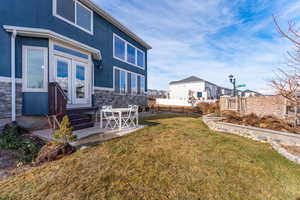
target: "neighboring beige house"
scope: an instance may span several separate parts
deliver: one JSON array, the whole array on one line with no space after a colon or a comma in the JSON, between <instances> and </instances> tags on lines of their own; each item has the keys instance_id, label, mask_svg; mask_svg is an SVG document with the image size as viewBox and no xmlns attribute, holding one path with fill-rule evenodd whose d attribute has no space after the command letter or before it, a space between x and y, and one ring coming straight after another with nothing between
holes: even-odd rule
<instances>
[{"instance_id":1,"label":"neighboring beige house","mask_svg":"<svg viewBox=\"0 0 300 200\"><path fill-rule=\"evenodd\" d=\"M174 81L169 83L170 97L170 99L183 100L188 100L189 96L189 91L193 91L194 93L194 97L198 99L199 100L213 100L221 98L219 97L225 95L231 95L233 90L225 88L219 86L215 84L202 79L195 76L192 76L178 81Z\"/></svg>"}]
</instances>

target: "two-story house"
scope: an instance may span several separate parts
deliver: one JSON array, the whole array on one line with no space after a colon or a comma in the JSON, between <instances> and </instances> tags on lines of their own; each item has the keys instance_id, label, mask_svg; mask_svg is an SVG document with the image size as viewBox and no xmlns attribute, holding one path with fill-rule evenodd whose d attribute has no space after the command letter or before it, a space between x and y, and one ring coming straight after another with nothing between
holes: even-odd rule
<instances>
[{"instance_id":1,"label":"two-story house","mask_svg":"<svg viewBox=\"0 0 300 200\"><path fill-rule=\"evenodd\" d=\"M170 93L170 99L185 100L186 102L189 98L189 91L192 91L195 98L199 100L215 100L220 98L220 96L232 94L232 90L225 88L219 86L215 84L197 77L196 76L192 76L178 81L173 81L169 83Z\"/></svg>"},{"instance_id":2,"label":"two-story house","mask_svg":"<svg viewBox=\"0 0 300 200\"><path fill-rule=\"evenodd\" d=\"M30 115L43 116L51 114L55 106L59 106L58 92L63 92L67 102L67 110L91 108L102 105L125 106L132 104L142 105L146 104L147 99L144 94L147 90L147 51L152 47L90 0L1 0L0 6L0 118L15 121L18 117ZM56 86L50 83L59 83Z\"/></svg>"}]
</instances>

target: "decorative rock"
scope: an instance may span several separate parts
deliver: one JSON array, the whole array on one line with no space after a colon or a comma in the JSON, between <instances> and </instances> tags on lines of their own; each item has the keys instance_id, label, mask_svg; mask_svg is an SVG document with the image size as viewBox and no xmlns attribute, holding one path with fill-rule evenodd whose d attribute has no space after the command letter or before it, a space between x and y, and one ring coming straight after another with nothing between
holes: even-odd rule
<instances>
[{"instance_id":1,"label":"decorative rock","mask_svg":"<svg viewBox=\"0 0 300 200\"><path fill-rule=\"evenodd\" d=\"M79 149L82 150L89 148L86 146L83 146Z\"/></svg>"},{"instance_id":2,"label":"decorative rock","mask_svg":"<svg viewBox=\"0 0 300 200\"><path fill-rule=\"evenodd\" d=\"M268 140L268 138L263 136L259 136L256 138L260 141L262 141L267 142Z\"/></svg>"}]
</instances>

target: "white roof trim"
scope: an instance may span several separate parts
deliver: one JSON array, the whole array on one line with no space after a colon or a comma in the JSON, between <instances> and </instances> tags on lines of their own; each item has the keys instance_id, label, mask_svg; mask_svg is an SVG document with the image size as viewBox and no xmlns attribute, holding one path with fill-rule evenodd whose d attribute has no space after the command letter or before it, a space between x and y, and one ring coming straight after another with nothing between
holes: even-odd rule
<instances>
[{"instance_id":1,"label":"white roof trim","mask_svg":"<svg viewBox=\"0 0 300 200\"><path fill-rule=\"evenodd\" d=\"M15 30L16 30L18 35L25 36L34 37L45 38L49 38L57 40L71 45L75 47L80 48L91 53L92 53L94 59L99 60L103 59L102 58L100 50L97 49L77 41L70 38L57 33L47 29L33 28L23 27L11 26L7 25L3 25L3 28L8 32L12 32Z\"/></svg>"},{"instance_id":2,"label":"white roof trim","mask_svg":"<svg viewBox=\"0 0 300 200\"><path fill-rule=\"evenodd\" d=\"M105 11L99 7L96 3L91 0L79 0L83 3L89 7L98 14L108 21L114 25L122 31L127 34L135 40L141 44L149 50L153 48L142 39L134 33L131 31L117 20Z\"/></svg>"}]
</instances>

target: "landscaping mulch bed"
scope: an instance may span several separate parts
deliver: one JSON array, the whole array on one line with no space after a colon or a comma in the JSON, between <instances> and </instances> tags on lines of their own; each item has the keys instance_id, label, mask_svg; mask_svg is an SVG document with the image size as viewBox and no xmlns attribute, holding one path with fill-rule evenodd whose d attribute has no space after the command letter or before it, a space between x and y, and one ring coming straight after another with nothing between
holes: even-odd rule
<instances>
[{"instance_id":1,"label":"landscaping mulch bed","mask_svg":"<svg viewBox=\"0 0 300 200\"><path fill-rule=\"evenodd\" d=\"M0 149L0 180L2 180L10 176L12 176L18 174L27 170L31 168L31 166L27 165L25 165L18 167L17 166L21 158L20 152L13 150L8 150Z\"/></svg>"},{"instance_id":2,"label":"landscaping mulch bed","mask_svg":"<svg viewBox=\"0 0 300 200\"><path fill-rule=\"evenodd\" d=\"M222 120L222 121L226 123L231 123L246 126L250 126L254 127L267 129L284 132L291 133L300 134L300 126L294 127L293 124L285 120L277 118L277 117L269 115L267 116L260 117L253 113L247 115L243 115L234 111L222 111L222 116L226 118Z\"/></svg>"}]
</instances>

